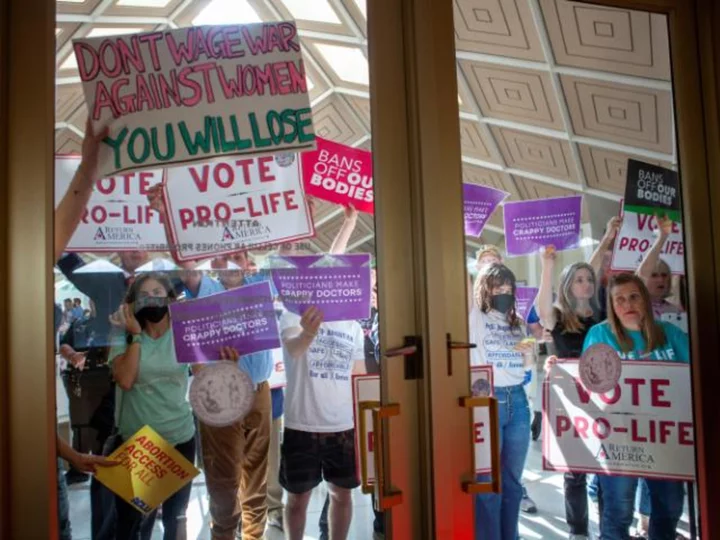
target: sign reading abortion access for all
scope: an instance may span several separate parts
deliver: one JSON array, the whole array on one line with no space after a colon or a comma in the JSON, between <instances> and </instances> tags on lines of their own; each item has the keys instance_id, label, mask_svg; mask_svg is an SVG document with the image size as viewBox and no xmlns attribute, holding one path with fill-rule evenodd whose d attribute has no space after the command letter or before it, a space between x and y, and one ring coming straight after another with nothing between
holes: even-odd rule
<instances>
[{"instance_id":1,"label":"sign reading abortion access for all","mask_svg":"<svg viewBox=\"0 0 720 540\"><path fill-rule=\"evenodd\" d=\"M170 227L170 234L178 260L185 261L231 253L261 245L266 246L278 243L294 241L314 235L314 228L300 178L297 154L283 153L272 156L249 157L211 162L167 169L164 200Z\"/></svg>"},{"instance_id":2,"label":"sign reading abortion access for all","mask_svg":"<svg viewBox=\"0 0 720 540\"><path fill-rule=\"evenodd\" d=\"M270 260L273 282L286 309L301 316L311 305L319 308L323 313L325 322L366 319L370 317L370 254L326 255L294 256L273 256Z\"/></svg>"},{"instance_id":3,"label":"sign reading abortion access for all","mask_svg":"<svg viewBox=\"0 0 720 540\"><path fill-rule=\"evenodd\" d=\"M96 479L143 514L150 513L199 474L199 470L149 426L144 426L108 457L119 464L113 467L98 467L95 475Z\"/></svg>"},{"instance_id":4,"label":"sign reading abortion access for all","mask_svg":"<svg viewBox=\"0 0 720 540\"><path fill-rule=\"evenodd\" d=\"M508 196L508 193L492 188L475 184L463 183L464 224L465 235L479 237L486 223L499 204Z\"/></svg>"},{"instance_id":5,"label":"sign reading abortion access for all","mask_svg":"<svg viewBox=\"0 0 720 540\"><path fill-rule=\"evenodd\" d=\"M560 362L554 365L544 384L543 417L543 458L545 470L619 474L649 478L681 480L693 480L695 475L694 435L689 365L674 362L632 361L623 360L620 380L614 389L604 394L590 393L580 381L577 361Z\"/></svg>"},{"instance_id":6,"label":"sign reading abortion access for all","mask_svg":"<svg viewBox=\"0 0 720 540\"><path fill-rule=\"evenodd\" d=\"M629 159L627 169L627 177L624 204L626 211L638 214L659 215L664 215L676 222L681 220L680 192L678 175L675 171L658 166Z\"/></svg>"},{"instance_id":7,"label":"sign reading abortion access for all","mask_svg":"<svg viewBox=\"0 0 720 540\"><path fill-rule=\"evenodd\" d=\"M330 202L345 206L352 205L359 211L371 214L374 212L374 200L372 162L372 154L368 151L351 147L321 138L316 136L317 148L313 151L306 151L301 154L302 166L305 189L308 194Z\"/></svg>"},{"instance_id":8,"label":"sign reading abortion access for all","mask_svg":"<svg viewBox=\"0 0 720 540\"><path fill-rule=\"evenodd\" d=\"M528 316L537 296L539 289L532 287L517 287L516 292L516 307L517 315L523 320L527 320Z\"/></svg>"},{"instance_id":9,"label":"sign reading abortion access for all","mask_svg":"<svg viewBox=\"0 0 720 540\"><path fill-rule=\"evenodd\" d=\"M314 148L314 133L300 44L295 22L267 22L247 25L195 26L167 31L78 39L73 44L90 117L95 131L109 125L110 132L100 149L99 172L104 177L123 171L193 162L203 162L217 155L252 155Z\"/></svg>"},{"instance_id":10,"label":"sign reading abortion access for all","mask_svg":"<svg viewBox=\"0 0 720 540\"><path fill-rule=\"evenodd\" d=\"M154 170L137 173L128 173L98 180L78 226L65 250L69 251L112 252L126 250L167 251L167 241L165 231L158 213L151 210L147 198L148 189L162 180L162 171ZM79 156L55 156L55 207L57 207L68 189L81 160Z\"/></svg>"},{"instance_id":11,"label":"sign reading abortion access for all","mask_svg":"<svg viewBox=\"0 0 720 540\"><path fill-rule=\"evenodd\" d=\"M513 256L525 255L537 252L542 248L549 245L553 245L557 251L572 249L578 247L580 240L580 231L582 196L566 197L515 202L507 202L504 206L504 226L507 254Z\"/></svg>"},{"instance_id":12,"label":"sign reading abortion access for all","mask_svg":"<svg viewBox=\"0 0 720 540\"><path fill-rule=\"evenodd\" d=\"M651 248L656 240L657 230L657 221L655 216L644 214L639 214L625 210L623 214L623 222L614 244L611 266L613 270L634 272L638 267L646 254ZM672 230L661 251L660 258L668 264L673 274L684 274L684 242L681 222L673 222Z\"/></svg>"},{"instance_id":13,"label":"sign reading abortion access for all","mask_svg":"<svg viewBox=\"0 0 720 540\"><path fill-rule=\"evenodd\" d=\"M270 286L269 282L260 282L209 296L172 304L170 310L176 358L179 363L203 363L219 360L221 347L234 347L242 355L273 349L280 347L280 339Z\"/></svg>"}]
</instances>

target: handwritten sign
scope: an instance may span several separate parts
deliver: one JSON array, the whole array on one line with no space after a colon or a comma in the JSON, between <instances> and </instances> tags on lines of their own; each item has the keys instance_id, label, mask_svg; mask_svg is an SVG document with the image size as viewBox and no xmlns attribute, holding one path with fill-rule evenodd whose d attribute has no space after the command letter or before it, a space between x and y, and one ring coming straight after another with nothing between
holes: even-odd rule
<instances>
[{"instance_id":1,"label":"handwritten sign","mask_svg":"<svg viewBox=\"0 0 720 540\"><path fill-rule=\"evenodd\" d=\"M268 22L248 25L200 26L127 35L78 39L73 44L90 117L95 131L109 125L111 131L100 151L99 170L102 176L109 176L118 172L181 163L207 161L211 156L244 154L248 155L314 148L314 133L300 43L294 22Z\"/></svg>"},{"instance_id":2,"label":"handwritten sign","mask_svg":"<svg viewBox=\"0 0 720 540\"><path fill-rule=\"evenodd\" d=\"M332 255L274 256L269 259L273 282L286 309L291 312L302 315L308 307L314 306L322 310L325 322L368 319L370 314L370 254L353 254L351 255Z\"/></svg>"},{"instance_id":3,"label":"handwritten sign","mask_svg":"<svg viewBox=\"0 0 720 540\"><path fill-rule=\"evenodd\" d=\"M626 210L637 214L656 215L665 215L674 221L681 221L680 189L678 175L675 171L655 165L629 159L627 167L627 176L624 203Z\"/></svg>"},{"instance_id":4,"label":"handwritten sign","mask_svg":"<svg viewBox=\"0 0 720 540\"><path fill-rule=\"evenodd\" d=\"M505 192L486 186L474 184L464 183L463 188L464 221L465 235L470 236L479 237L485 225L490 217L497 207L509 194Z\"/></svg>"},{"instance_id":5,"label":"handwritten sign","mask_svg":"<svg viewBox=\"0 0 720 540\"><path fill-rule=\"evenodd\" d=\"M554 245L557 251L572 249L579 246L582 196L572 196L559 198L509 202L504 205L504 225L507 254L516 256L535 253L545 246Z\"/></svg>"},{"instance_id":6,"label":"handwritten sign","mask_svg":"<svg viewBox=\"0 0 720 540\"><path fill-rule=\"evenodd\" d=\"M102 179L97 182L80 222L66 249L71 252L112 252L126 250L167 251L167 244L165 231L158 213L151 210L148 204L147 195L149 188L159 183L162 178L162 172L158 170L129 173ZM81 160L79 156L55 156L55 207L57 207L68 189Z\"/></svg>"},{"instance_id":7,"label":"handwritten sign","mask_svg":"<svg viewBox=\"0 0 720 540\"><path fill-rule=\"evenodd\" d=\"M543 457L545 470L609 474L679 480L693 480L695 475L694 435L689 365L671 362L636 361L622 361L622 376L614 389L604 394L590 393L578 378L578 361L565 361L554 365L544 384L543 417Z\"/></svg>"},{"instance_id":8,"label":"handwritten sign","mask_svg":"<svg viewBox=\"0 0 720 540\"><path fill-rule=\"evenodd\" d=\"M96 479L143 514L148 514L188 483L200 473L187 459L150 427L146 425L137 432L108 457L118 463L116 467L99 467L95 475Z\"/></svg>"},{"instance_id":9,"label":"handwritten sign","mask_svg":"<svg viewBox=\"0 0 720 540\"><path fill-rule=\"evenodd\" d=\"M318 137L316 137L317 149L313 151L306 151L301 154L303 174L306 192L310 195L327 201L345 206L352 204L358 211L374 214L374 198L372 164L372 152L354 148Z\"/></svg>"},{"instance_id":10,"label":"handwritten sign","mask_svg":"<svg viewBox=\"0 0 720 540\"><path fill-rule=\"evenodd\" d=\"M612 270L635 271L642 261L645 255L654 244L657 232L657 221L655 216L624 211L623 216L623 222L614 244L611 265ZM668 264L673 274L684 274L685 270L684 263L684 244L682 224L678 222L673 222L672 230L661 251L660 258Z\"/></svg>"},{"instance_id":11,"label":"handwritten sign","mask_svg":"<svg viewBox=\"0 0 720 540\"><path fill-rule=\"evenodd\" d=\"M221 347L227 346L235 348L241 356L280 347L280 341L270 284L266 282L260 282L213 295L171 304L170 313L176 357L179 363L202 363L219 360Z\"/></svg>"},{"instance_id":12,"label":"handwritten sign","mask_svg":"<svg viewBox=\"0 0 720 540\"><path fill-rule=\"evenodd\" d=\"M177 260L185 261L232 253L254 247L294 241L313 236L314 230L310 211L305 199L299 172L299 164L295 154L278 154L274 156L251 157L167 169L164 186L165 202L172 242L177 248Z\"/></svg>"}]
</instances>

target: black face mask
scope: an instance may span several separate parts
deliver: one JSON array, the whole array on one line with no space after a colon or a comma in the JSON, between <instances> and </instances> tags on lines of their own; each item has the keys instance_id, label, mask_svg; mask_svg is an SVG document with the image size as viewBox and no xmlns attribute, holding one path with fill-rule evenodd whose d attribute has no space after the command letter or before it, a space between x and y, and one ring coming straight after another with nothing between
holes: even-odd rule
<instances>
[{"instance_id":1,"label":"black face mask","mask_svg":"<svg viewBox=\"0 0 720 540\"><path fill-rule=\"evenodd\" d=\"M146 322L157 323L161 321L168 313L167 298L155 297L147 297L138 302L137 309L135 316L141 326L144 326Z\"/></svg>"},{"instance_id":2,"label":"black face mask","mask_svg":"<svg viewBox=\"0 0 720 540\"><path fill-rule=\"evenodd\" d=\"M515 298L513 294L500 294L491 296L490 302L492 309L493 309L505 314L509 312L513 308L515 304Z\"/></svg>"}]
</instances>

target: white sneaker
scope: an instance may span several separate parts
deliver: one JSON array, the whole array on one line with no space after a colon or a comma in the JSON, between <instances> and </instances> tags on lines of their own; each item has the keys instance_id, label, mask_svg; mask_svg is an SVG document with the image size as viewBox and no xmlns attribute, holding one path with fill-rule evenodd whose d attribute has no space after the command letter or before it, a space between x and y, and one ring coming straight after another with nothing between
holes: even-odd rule
<instances>
[{"instance_id":1,"label":"white sneaker","mask_svg":"<svg viewBox=\"0 0 720 540\"><path fill-rule=\"evenodd\" d=\"M268 515L267 522L268 526L277 528L282 531L283 529L283 519L282 512L273 512Z\"/></svg>"}]
</instances>

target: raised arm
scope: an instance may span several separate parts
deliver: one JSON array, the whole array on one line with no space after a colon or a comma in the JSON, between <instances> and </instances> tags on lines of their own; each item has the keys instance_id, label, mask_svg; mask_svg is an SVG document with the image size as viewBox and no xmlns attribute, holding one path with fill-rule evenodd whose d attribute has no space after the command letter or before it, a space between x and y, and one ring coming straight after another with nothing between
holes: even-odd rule
<instances>
[{"instance_id":1,"label":"raised arm","mask_svg":"<svg viewBox=\"0 0 720 540\"><path fill-rule=\"evenodd\" d=\"M556 325L556 319L553 307L553 279L555 267L556 253L553 246L547 246L541 256L542 270L537 302L538 312L542 326L550 332Z\"/></svg>"},{"instance_id":2,"label":"raised arm","mask_svg":"<svg viewBox=\"0 0 720 540\"><path fill-rule=\"evenodd\" d=\"M329 253L332 254L342 254L346 252L347 246L350 238L357 224L358 212L351 204L347 207L345 207L344 212L345 217L342 225L331 245Z\"/></svg>"},{"instance_id":3,"label":"raised arm","mask_svg":"<svg viewBox=\"0 0 720 540\"><path fill-rule=\"evenodd\" d=\"M603 237L595 250L591 256L588 262L593 269L599 280L601 271L604 254L609 250L622 224L622 218L618 216L614 216L609 220Z\"/></svg>"},{"instance_id":4,"label":"raised arm","mask_svg":"<svg viewBox=\"0 0 720 540\"><path fill-rule=\"evenodd\" d=\"M323 319L323 314L318 308L311 306L305 311L300 320L300 326L287 328L282 333L282 340L285 347L292 358L297 359L304 355L317 335L318 331Z\"/></svg>"},{"instance_id":5,"label":"raised arm","mask_svg":"<svg viewBox=\"0 0 720 540\"><path fill-rule=\"evenodd\" d=\"M112 359L112 370L113 378L123 391L128 391L133 387L137 379L139 368L141 346L139 342L134 342L127 347L124 353L116 356ZM142 332L140 325L131 310L129 304L122 304L120 311L124 320L127 333L138 337Z\"/></svg>"},{"instance_id":6,"label":"raised arm","mask_svg":"<svg viewBox=\"0 0 720 540\"><path fill-rule=\"evenodd\" d=\"M658 235L655 241L651 247L646 253L636 272L636 273L646 284L656 267L660 259L660 254L665 243L672 231L673 226L673 222L669 219L663 216L657 216L658 229L657 227Z\"/></svg>"}]
</instances>

